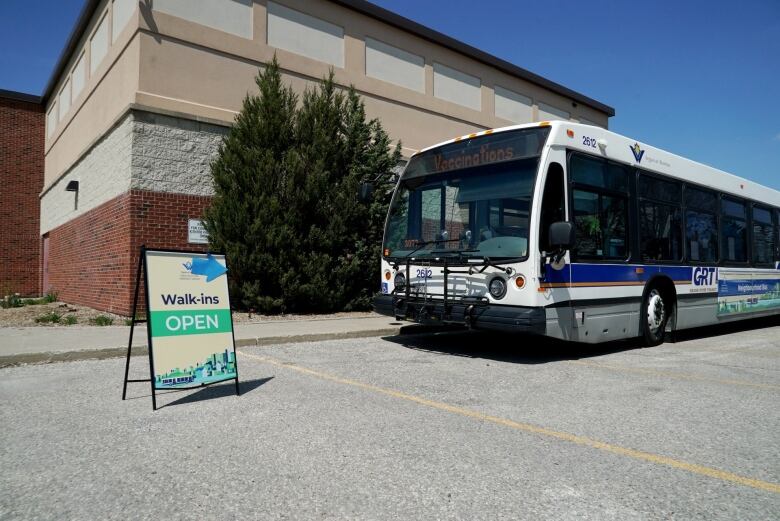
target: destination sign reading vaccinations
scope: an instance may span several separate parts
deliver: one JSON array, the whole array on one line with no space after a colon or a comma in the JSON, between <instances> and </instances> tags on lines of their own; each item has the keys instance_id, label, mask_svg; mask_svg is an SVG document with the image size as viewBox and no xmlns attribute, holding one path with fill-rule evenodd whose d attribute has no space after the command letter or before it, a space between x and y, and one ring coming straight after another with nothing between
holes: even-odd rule
<instances>
[{"instance_id":1,"label":"destination sign reading vaccinations","mask_svg":"<svg viewBox=\"0 0 780 521\"><path fill-rule=\"evenodd\" d=\"M410 179L430 174L476 167L508 161L539 156L550 131L550 127L536 127L532 128L483 135L465 139L424 152L413 156L404 174L404 179Z\"/></svg>"},{"instance_id":2,"label":"destination sign reading vaccinations","mask_svg":"<svg viewBox=\"0 0 780 521\"><path fill-rule=\"evenodd\" d=\"M181 253L147 250L145 259L147 274L147 297L151 342L154 386L158 389L185 387L237 378L236 362L225 259L223 255Z\"/></svg>"}]
</instances>

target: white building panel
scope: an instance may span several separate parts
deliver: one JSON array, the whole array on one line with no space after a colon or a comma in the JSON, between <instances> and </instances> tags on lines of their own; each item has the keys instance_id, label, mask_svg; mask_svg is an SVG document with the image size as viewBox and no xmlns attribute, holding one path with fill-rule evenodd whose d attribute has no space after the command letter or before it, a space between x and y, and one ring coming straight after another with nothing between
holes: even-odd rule
<instances>
[{"instance_id":1,"label":"white building panel","mask_svg":"<svg viewBox=\"0 0 780 521\"><path fill-rule=\"evenodd\" d=\"M563 110L544 103L538 103L539 115L539 121L562 120L567 121L571 117L569 112Z\"/></svg>"},{"instance_id":2,"label":"white building panel","mask_svg":"<svg viewBox=\"0 0 780 521\"><path fill-rule=\"evenodd\" d=\"M154 10L184 19L244 38L251 39L253 34L253 0L154 0L153 5Z\"/></svg>"},{"instance_id":3,"label":"white building panel","mask_svg":"<svg viewBox=\"0 0 780 521\"><path fill-rule=\"evenodd\" d=\"M58 101L59 107L59 121L63 120L67 114L70 108L71 104L71 82L69 78L65 83L59 95Z\"/></svg>"},{"instance_id":4,"label":"white building panel","mask_svg":"<svg viewBox=\"0 0 780 521\"><path fill-rule=\"evenodd\" d=\"M138 4L138 0L114 0L113 4L112 23L112 42L115 42L118 36L128 23Z\"/></svg>"},{"instance_id":5,"label":"white building panel","mask_svg":"<svg viewBox=\"0 0 780 521\"><path fill-rule=\"evenodd\" d=\"M462 72L438 63L434 63L434 96L441 99L477 110L481 110L481 80L477 77Z\"/></svg>"},{"instance_id":6,"label":"white building panel","mask_svg":"<svg viewBox=\"0 0 780 521\"><path fill-rule=\"evenodd\" d=\"M339 67L344 67L344 32L343 28L320 19L269 1L267 7L267 21L268 45Z\"/></svg>"},{"instance_id":7,"label":"white building panel","mask_svg":"<svg viewBox=\"0 0 780 521\"><path fill-rule=\"evenodd\" d=\"M56 129L57 119L57 105L53 104L47 116L46 122L47 132L47 137L51 137Z\"/></svg>"},{"instance_id":8,"label":"white building panel","mask_svg":"<svg viewBox=\"0 0 780 521\"><path fill-rule=\"evenodd\" d=\"M495 116L516 123L525 123L533 121L532 114L532 108L533 102L531 98L496 85L494 88L495 96Z\"/></svg>"},{"instance_id":9,"label":"white building panel","mask_svg":"<svg viewBox=\"0 0 780 521\"><path fill-rule=\"evenodd\" d=\"M72 100L76 100L83 89L86 82L86 77L85 58L83 53L73 68L71 79L72 77Z\"/></svg>"},{"instance_id":10,"label":"white building panel","mask_svg":"<svg viewBox=\"0 0 780 521\"><path fill-rule=\"evenodd\" d=\"M108 29L107 16L103 16L90 41L90 71L93 75L106 55L107 53L109 41L108 38Z\"/></svg>"},{"instance_id":11,"label":"white building panel","mask_svg":"<svg viewBox=\"0 0 780 521\"><path fill-rule=\"evenodd\" d=\"M420 92L425 92L424 58L420 56L370 38L366 38L366 75L410 89Z\"/></svg>"}]
</instances>

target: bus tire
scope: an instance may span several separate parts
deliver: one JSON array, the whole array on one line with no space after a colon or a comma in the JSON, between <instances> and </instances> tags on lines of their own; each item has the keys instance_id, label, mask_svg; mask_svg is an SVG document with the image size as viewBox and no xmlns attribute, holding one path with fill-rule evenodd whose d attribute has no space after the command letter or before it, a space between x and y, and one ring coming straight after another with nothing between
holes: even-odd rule
<instances>
[{"instance_id":1,"label":"bus tire","mask_svg":"<svg viewBox=\"0 0 780 521\"><path fill-rule=\"evenodd\" d=\"M659 287L655 286L650 288L645 293L642 304L640 316L643 339L646 346L651 347L659 345L663 343L667 323L671 314L672 308L672 304L670 300Z\"/></svg>"}]
</instances>

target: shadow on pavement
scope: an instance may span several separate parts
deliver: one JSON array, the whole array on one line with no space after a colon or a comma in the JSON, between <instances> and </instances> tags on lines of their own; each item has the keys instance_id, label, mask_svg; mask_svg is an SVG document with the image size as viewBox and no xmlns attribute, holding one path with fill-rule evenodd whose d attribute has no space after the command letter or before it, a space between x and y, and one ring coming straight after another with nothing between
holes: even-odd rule
<instances>
[{"instance_id":1,"label":"shadow on pavement","mask_svg":"<svg viewBox=\"0 0 780 521\"><path fill-rule=\"evenodd\" d=\"M486 359L510 363L531 364L539 364L598 356L633 349L641 346L638 340L623 341L600 344L587 344L566 342L550 338L519 333L506 333L483 331L454 330L427 334L401 335L384 337L385 340L398 344L410 349L446 355Z\"/></svg>"},{"instance_id":2,"label":"shadow on pavement","mask_svg":"<svg viewBox=\"0 0 780 521\"><path fill-rule=\"evenodd\" d=\"M576 360L643 348L643 343L639 338L595 344L567 342L550 338L519 333L504 333L484 331L471 331L457 328L449 329L441 328L432 331L407 325L401 335L384 337L384 340L398 344L410 349L446 355L486 359L510 363L529 364L541 364L565 360ZM757 329L780 326L780 316L750 319L680 331L667 336L666 342L672 345L676 342L693 340Z\"/></svg>"},{"instance_id":3,"label":"shadow on pavement","mask_svg":"<svg viewBox=\"0 0 780 521\"><path fill-rule=\"evenodd\" d=\"M676 342L689 340L702 339L717 336L760 329L780 326L780 315L765 317L741 320L704 327L684 330L674 333L674 339Z\"/></svg>"},{"instance_id":4,"label":"shadow on pavement","mask_svg":"<svg viewBox=\"0 0 780 521\"><path fill-rule=\"evenodd\" d=\"M207 386L202 388L191 394L185 396L172 402L162 405L159 408L169 407L170 406L190 403L236 395L234 380L223 384ZM268 377L259 379L239 381L239 387L241 396L263 385L275 377ZM169 393L160 393L158 397L163 395Z\"/></svg>"}]
</instances>

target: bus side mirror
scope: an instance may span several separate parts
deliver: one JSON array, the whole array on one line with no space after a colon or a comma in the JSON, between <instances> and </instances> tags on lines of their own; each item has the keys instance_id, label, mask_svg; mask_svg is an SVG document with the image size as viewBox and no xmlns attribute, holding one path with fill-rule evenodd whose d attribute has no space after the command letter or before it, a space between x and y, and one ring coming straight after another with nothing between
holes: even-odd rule
<instances>
[{"instance_id":1,"label":"bus side mirror","mask_svg":"<svg viewBox=\"0 0 780 521\"><path fill-rule=\"evenodd\" d=\"M574 247L575 241L574 227L572 223L567 221L560 221L551 224L549 230L549 237L550 249L553 251L563 251L570 250Z\"/></svg>"},{"instance_id":2,"label":"bus side mirror","mask_svg":"<svg viewBox=\"0 0 780 521\"><path fill-rule=\"evenodd\" d=\"M364 182L360 184L358 198L361 203L366 203L370 201L374 188L373 183L368 182Z\"/></svg>"}]
</instances>

